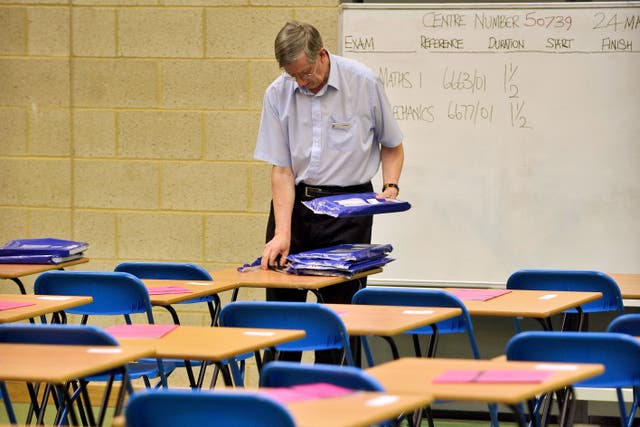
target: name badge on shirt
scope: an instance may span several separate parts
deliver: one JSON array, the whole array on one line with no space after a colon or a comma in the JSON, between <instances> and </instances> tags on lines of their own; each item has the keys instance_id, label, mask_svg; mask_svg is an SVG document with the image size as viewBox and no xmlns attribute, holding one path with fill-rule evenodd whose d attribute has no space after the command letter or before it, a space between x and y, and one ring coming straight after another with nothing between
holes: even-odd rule
<instances>
[{"instance_id":1,"label":"name badge on shirt","mask_svg":"<svg viewBox=\"0 0 640 427\"><path fill-rule=\"evenodd\" d=\"M333 122L332 124L332 128L335 129L347 129L350 127L350 123L348 122Z\"/></svg>"}]
</instances>

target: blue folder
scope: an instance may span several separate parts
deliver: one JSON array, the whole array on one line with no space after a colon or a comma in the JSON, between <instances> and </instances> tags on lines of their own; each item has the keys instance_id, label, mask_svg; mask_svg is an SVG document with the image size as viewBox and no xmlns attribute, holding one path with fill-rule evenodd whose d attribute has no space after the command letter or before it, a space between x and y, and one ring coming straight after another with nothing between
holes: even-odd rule
<instances>
[{"instance_id":1,"label":"blue folder","mask_svg":"<svg viewBox=\"0 0 640 427\"><path fill-rule=\"evenodd\" d=\"M376 193L372 192L366 193L351 193L317 198L301 202L307 207L317 214L324 214L335 217L344 217L370 215L397 212L405 211L411 208L410 202L394 199L379 199L375 197Z\"/></svg>"},{"instance_id":2,"label":"blue folder","mask_svg":"<svg viewBox=\"0 0 640 427\"><path fill-rule=\"evenodd\" d=\"M58 264L82 258L84 255L81 253L68 256L62 256L47 254L38 254L16 255L0 255L0 264Z\"/></svg>"},{"instance_id":3,"label":"blue folder","mask_svg":"<svg viewBox=\"0 0 640 427\"><path fill-rule=\"evenodd\" d=\"M65 257L84 252L89 246L88 242L83 242L68 240L53 238L46 238L22 239L11 240L0 247L0 256L19 255L36 255L40 254L47 255L55 255Z\"/></svg>"},{"instance_id":4,"label":"blue folder","mask_svg":"<svg viewBox=\"0 0 640 427\"><path fill-rule=\"evenodd\" d=\"M342 261L355 261L364 260L381 256L392 251L393 247L389 244L342 244L338 245L301 252L297 254L289 255L288 259L292 261L311 259L315 260L320 259Z\"/></svg>"},{"instance_id":5,"label":"blue folder","mask_svg":"<svg viewBox=\"0 0 640 427\"><path fill-rule=\"evenodd\" d=\"M0 263L5 264L9 263L30 264L57 264L81 258L84 252L89 246L88 242L83 242L53 238L48 237L46 238L22 239L11 240L0 247Z\"/></svg>"},{"instance_id":6,"label":"blue folder","mask_svg":"<svg viewBox=\"0 0 640 427\"><path fill-rule=\"evenodd\" d=\"M290 254L287 258L287 265L277 269L291 274L308 275L339 276L350 277L357 273L382 266L395 260L387 256L393 249L391 244L341 244L333 246L306 251L295 254ZM261 258L257 258L254 262L238 267L239 272L251 271L260 268Z\"/></svg>"}]
</instances>

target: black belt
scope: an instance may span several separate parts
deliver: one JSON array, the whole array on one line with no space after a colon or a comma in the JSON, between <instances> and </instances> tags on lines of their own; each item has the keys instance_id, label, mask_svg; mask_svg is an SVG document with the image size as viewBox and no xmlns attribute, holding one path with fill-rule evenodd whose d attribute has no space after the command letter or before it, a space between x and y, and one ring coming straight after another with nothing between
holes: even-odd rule
<instances>
[{"instance_id":1,"label":"black belt","mask_svg":"<svg viewBox=\"0 0 640 427\"><path fill-rule=\"evenodd\" d=\"M296 185L296 197L303 199L311 199L321 197L351 193L355 193L372 192L372 183L368 182L367 183L350 186L327 186L309 185L302 183Z\"/></svg>"}]
</instances>

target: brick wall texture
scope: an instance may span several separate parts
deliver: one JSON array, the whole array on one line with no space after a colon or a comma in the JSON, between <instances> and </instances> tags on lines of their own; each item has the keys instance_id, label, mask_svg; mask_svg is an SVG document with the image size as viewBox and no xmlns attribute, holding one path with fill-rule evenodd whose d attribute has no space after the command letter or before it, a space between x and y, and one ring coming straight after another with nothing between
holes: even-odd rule
<instances>
[{"instance_id":1,"label":"brick wall texture","mask_svg":"<svg viewBox=\"0 0 640 427\"><path fill-rule=\"evenodd\" d=\"M328 50L337 50L339 0L0 0L0 243L17 238L48 236L88 241L90 262L81 268L105 271L126 260L187 261L199 264L215 274L216 269L235 267L256 258L261 252L270 196L269 165L252 160L264 89L280 71L273 57L273 40L280 27L290 18L311 22L322 31ZM205 310L184 307L194 323L206 322ZM262 291L246 292L249 297L263 298Z\"/></svg>"}]
</instances>

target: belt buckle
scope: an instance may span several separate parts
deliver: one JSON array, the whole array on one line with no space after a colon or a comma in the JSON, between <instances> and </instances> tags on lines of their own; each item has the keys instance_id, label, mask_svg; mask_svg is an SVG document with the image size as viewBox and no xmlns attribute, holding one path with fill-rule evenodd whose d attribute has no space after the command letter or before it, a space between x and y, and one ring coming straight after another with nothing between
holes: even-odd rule
<instances>
[{"instance_id":1,"label":"belt buckle","mask_svg":"<svg viewBox=\"0 0 640 427\"><path fill-rule=\"evenodd\" d=\"M317 187L307 186L305 186L304 191L304 196L306 197L313 198L318 197L322 195L322 189Z\"/></svg>"},{"instance_id":2,"label":"belt buckle","mask_svg":"<svg viewBox=\"0 0 640 427\"><path fill-rule=\"evenodd\" d=\"M304 189L304 196L307 197L315 197L309 194L309 189L310 191L311 187L305 186Z\"/></svg>"}]
</instances>

